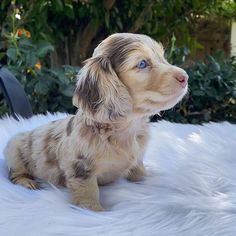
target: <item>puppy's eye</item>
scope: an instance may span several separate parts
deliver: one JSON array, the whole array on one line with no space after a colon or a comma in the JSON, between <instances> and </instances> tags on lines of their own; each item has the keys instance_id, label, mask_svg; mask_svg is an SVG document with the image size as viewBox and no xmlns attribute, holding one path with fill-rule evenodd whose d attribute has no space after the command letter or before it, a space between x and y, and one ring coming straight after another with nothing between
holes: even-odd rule
<instances>
[{"instance_id":1,"label":"puppy's eye","mask_svg":"<svg viewBox=\"0 0 236 236\"><path fill-rule=\"evenodd\" d=\"M149 66L148 62L145 60L141 60L137 65L137 66L139 69L143 69L147 67L148 66Z\"/></svg>"}]
</instances>

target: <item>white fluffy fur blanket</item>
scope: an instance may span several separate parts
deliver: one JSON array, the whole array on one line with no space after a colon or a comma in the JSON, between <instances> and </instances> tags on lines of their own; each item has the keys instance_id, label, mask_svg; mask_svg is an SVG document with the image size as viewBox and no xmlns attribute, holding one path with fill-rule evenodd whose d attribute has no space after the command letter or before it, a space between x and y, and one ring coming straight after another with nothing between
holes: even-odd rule
<instances>
[{"instance_id":1,"label":"white fluffy fur blanket","mask_svg":"<svg viewBox=\"0 0 236 236\"><path fill-rule=\"evenodd\" d=\"M10 137L19 132L31 129L52 120L65 116L65 114L48 115L44 116L36 116L28 120L15 121L9 118L0 120L0 236L37 236L59 235L63 236L106 235L165 236L236 236L236 126L228 123L213 123L202 126L184 125L175 124L163 121L151 126L152 138L146 153L145 159L148 175L144 181L139 183L129 183L124 180L120 180L110 185L101 188L101 201L107 212L97 213L70 205L67 189L59 189L47 184L43 190L32 191L12 184L8 180L7 168L3 156L3 149Z\"/></svg>"}]
</instances>

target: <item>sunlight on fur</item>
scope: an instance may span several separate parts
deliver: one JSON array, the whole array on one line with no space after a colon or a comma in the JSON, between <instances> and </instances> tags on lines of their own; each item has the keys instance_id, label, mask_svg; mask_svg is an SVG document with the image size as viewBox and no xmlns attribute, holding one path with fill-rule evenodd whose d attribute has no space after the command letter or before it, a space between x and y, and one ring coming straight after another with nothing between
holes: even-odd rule
<instances>
[{"instance_id":1,"label":"sunlight on fur","mask_svg":"<svg viewBox=\"0 0 236 236\"><path fill-rule=\"evenodd\" d=\"M184 70L168 63L164 57L164 51L162 46L146 35L119 33L110 36L100 43L94 51L92 57L85 61L83 66L78 75L78 80L73 99L73 103L78 109L76 115L52 122L46 125L28 132L18 134L9 141L4 151L10 172L10 180L14 183L32 189L41 188L36 180L38 178L60 186L65 186L70 190L73 203L83 207L98 211L103 210L99 200L99 185L107 184L122 176L131 181L141 181L145 175L145 169L142 159L148 139L148 116L170 108L177 104L186 94L188 87L188 76Z\"/></svg>"}]
</instances>

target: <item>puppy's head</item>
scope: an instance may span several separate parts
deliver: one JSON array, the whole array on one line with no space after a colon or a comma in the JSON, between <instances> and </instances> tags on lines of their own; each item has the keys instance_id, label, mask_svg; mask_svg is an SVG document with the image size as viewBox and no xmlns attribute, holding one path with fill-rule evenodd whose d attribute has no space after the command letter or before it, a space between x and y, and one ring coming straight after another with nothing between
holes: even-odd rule
<instances>
[{"instance_id":1,"label":"puppy's head","mask_svg":"<svg viewBox=\"0 0 236 236\"><path fill-rule=\"evenodd\" d=\"M81 108L87 115L99 121L104 122L112 121L121 117L125 117L130 115L147 116L172 107L181 100L187 91L187 87L188 76L184 70L175 66L169 64L164 57L164 51L162 46L148 36L144 35L125 33L118 33L110 36L101 42L94 51L93 56L86 61L78 76L78 81L73 100L73 104L77 107Z\"/></svg>"}]
</instances>

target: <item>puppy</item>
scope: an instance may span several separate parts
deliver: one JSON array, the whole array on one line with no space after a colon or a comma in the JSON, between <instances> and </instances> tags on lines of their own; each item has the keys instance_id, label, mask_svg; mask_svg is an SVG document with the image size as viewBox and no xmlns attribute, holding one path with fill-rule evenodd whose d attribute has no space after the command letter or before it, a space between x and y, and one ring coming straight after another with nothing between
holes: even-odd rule
<instances>
[{"instance_id":1,"label":"puppy","mask_svg":"<svg viewBox=\"0 0 236 236\"><path fill-rule=\"evenodd\" d=\"M145 176L145 170L142 159L148 139L148 117L161 111L171 108L183 98L187 91L188 76L185 71L168 63L164 57L164 51L162 46L148 36L144 35L125 33L118 33L110 36L100 43L95 50L92 57L85 61L83 68L79 72L77 85L73 98L73 103L78 109L77 114L51 123L28 132L18 134L9 141L5 150L5 155L10 171L10 180L14 183L34 190L39 187L34 178L42 179L57 185L66 186L70 190L72 198L74 204L97 211L103 210L99 200L99 190L98 185L103 185L109 183L122 176L131 181L139 181Z\"/></svg>"}]
</instances>

